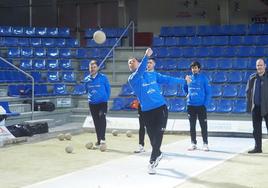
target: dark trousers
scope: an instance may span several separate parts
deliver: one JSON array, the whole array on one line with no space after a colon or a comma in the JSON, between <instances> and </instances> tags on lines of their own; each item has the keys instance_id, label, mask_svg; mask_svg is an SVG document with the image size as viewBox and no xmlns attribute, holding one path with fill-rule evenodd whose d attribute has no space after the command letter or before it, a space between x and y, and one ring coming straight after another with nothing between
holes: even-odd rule
<instances>
[{"instance_id":1,"label":"dark trousers","mask_svg":"<svg viewBox=\"0 0 268 188\"><path fill-rule=\"evenodd\" d=\"M145 132L145 126L144 119L143 121L141 110L139 105L138 111L139 121L139 144L143 146L144 146Z\"/></svg>"},{"instance_id":2,"label":"dark trousers","mask_svg":"<svg viewBox=\"0 0 268 188\"><path fill-rule=\"evenodd\" d=\"M97 141L99 145L100 144L100 140L105 140L106 124L106 120L107 106L107 102L103 102L105 103L93 104L89 104L90 111L93 119L94 124L97 137Z\"/></svg>"},{"instance_id":3,"label":"dark trousers","mask_svg":"<svg viewBox=\"0 0 268 188\"><path fill-rule=\"evenodd\" d=\"M203 106L187 106L188 118L189 118L190 126L191 143L196 144L197 144L196 135L196 126L197 116L198 118L201 129L201 132L204 144L208 144L208 140L207 125L207 114L206 107L202 105Z\"/></svg>"},{"instance_id":4,"label":"dark trousers","mask_svg":"<svg viewBox=\"0 0 268 188\"><path fill-rule=\"evenodd\" d=\"M146 128L150 141L152 147L152 151L150 159L150 163L154 162L156 159L161 153L160 149L162 142L163 136L164 130L165 132L167 122L168 114L167 106L165 105L162 106L148 111L142 112L142 116L145 123Z\"/></svg>"},{"instance_id":5,"label":"dark trousers","mask_svg":"<svg viewBox=\"0 0 268 188\"><path fill-rule=\"evenodd\" d=\"M253 136L255 140L255 149L260 150L262 149L262 121L264 117L266 124L267 129L268 127L268 113L265 117L261 116L261 107L259 106L255 106L253 109L252 114L253 130Z\"/></svg>"}]
</instances>

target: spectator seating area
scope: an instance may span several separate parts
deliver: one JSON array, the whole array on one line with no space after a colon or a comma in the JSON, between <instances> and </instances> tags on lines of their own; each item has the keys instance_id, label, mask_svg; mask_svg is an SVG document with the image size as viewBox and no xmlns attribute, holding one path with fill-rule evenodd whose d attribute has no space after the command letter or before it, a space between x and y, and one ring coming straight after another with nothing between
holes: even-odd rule
<instances>
[{"instance_id":1,"label":"spectator seating area","mask_svg":"<svg viewBox=\"0 0 268 188\"><path fill-rule=\"evenodd\" d=\"M69 28L30 27L22 27L0 26L0 45L2 57L6 58L11 62L33 76L35 80L35 95L38 96L64 95L68 94L77 95L81 95L85 94L85 90L82 87L81 83L88 74L88 66L91 59L97 59L100 63L104 57L105 57L121 35L124 30L123 28L104 28L107 36L107 40L104 44L98 45L92 40L92 35L98 29L87 29L86 34L88 42L87 47L80 47L80 42L75 38L71 37ZM0 60L1 71L0 82L3 84L8 83L8 96L23 96L20 92L30 88L30 79L23 74L17 71L12 67ZM113 54L109 54L108 58L112 58ZM101 68L105 68L104 64ZM117 46L121 45L119 42Z\"/></svg>"},{"instance_id":2,"label":"spectator seating area","mask_svg":"<svg viewBox=\"0 0 268 188\"><path fill-rule=\"evenodd\" d=\"M159 36L154 37L152 46L154 51L154 57L156 61L156 70L161 73L182 78L191 73L189 65L194 60L199 61L202 65L202 70L208 77L212 86L212 100L208 108L208 112L223 113L246 113L246 108L245 93L246 83L249 77L256 69L255 65L257 58L268 56L268 24L258 24L254 25L235 25L213 26L186 26L168 27L164 26L161 28ZM175 112L183 112L186 110L185 95L181 88L177 88L172 86L161 85L162 90L165 97L170 111ZM114 100L116 105L112 107L112 110L129 110L129 103L134 97L130 87L126 83L122 88L120 95Z\"/></svg>"}]
</instances>

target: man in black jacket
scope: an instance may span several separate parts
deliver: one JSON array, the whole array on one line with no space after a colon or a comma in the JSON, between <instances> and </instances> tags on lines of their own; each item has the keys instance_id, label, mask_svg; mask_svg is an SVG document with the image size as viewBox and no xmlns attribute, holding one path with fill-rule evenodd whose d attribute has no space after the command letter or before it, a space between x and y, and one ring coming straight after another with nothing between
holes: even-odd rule
<instances>
[{"instance_id":1,"label":"man in black jacket","mask_svg":"<svg viewBox=\"0 0 268 188\"><path fill-rule=\"evenodd\" d=\"M249 153L262 153L262 119L264 118L266 122L266 126L268 129L268 74L266 71L266 65L263 59L258 59L256 62L256 68L257 72L251 75L247 83L246 91L247 103L247 111L252 113L253 132L253 136L255 140L255 147L251 150L247 152Z\"/></svg>"}]
</instances>

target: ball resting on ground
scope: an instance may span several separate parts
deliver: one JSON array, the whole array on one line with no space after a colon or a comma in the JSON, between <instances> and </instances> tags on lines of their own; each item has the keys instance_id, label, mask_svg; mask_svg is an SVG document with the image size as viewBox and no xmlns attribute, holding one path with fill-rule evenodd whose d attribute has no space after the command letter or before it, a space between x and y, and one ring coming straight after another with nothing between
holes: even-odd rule
<instances>
[{"instance_id":1,"label":"ball resting on ground","mask_svg":"<svg viewBox=\"0 0 268 188\"><path fill-rule=\"evenodd\" d=\"M132 132L131 131L127 131L126 134L127 137L132 137Z\"/></svg>"},{"instance_id":2,"label":"ball resting on ground","mask_svg":"<svg viewBox=\"0 0 268 188\"><path fill-rule=\"evenodd\" d=\"M91 142L89 142L85 144L85 147L88 149L93 149L93 143Z\"/></svg>"},{"instance_id":3,"label":"ball resting on ground","mask_svg":"<svg viewBox=\"0 0 268 188\"><path fill-rule=\"evenodd\" d=\"M65 135L61 133L62 134L58 134L57 138L61 141L63 141L65 137Z\"/></svg>"},{"instance_id":4,"label":"ball resting on ground","mask_svg":"<svg viewBox=\"0 0 268 188\"><path fill-rule=\"evenodd\" d=\"M112 135L114 136L118 136L118 130L112 130Z\"/></svg>"},{"instance_id":5,"label":"ball resting on ground","mask_svg":"<svg viewBox=\"0 0 268 188\"><path fill-rule=\"evenodd\" d=\"M74 149L73 148L71 145L69 145L65 147L66 154L67 153L72 153Z\"/></svg>"},{"instance_id":6,"label":"ball resting on ground","mask_svg":"<svg viewBox=\"0 0 268 188\"><path fill-rule=\"evenodd\" d=\"M71 140L72 139L72 135L70 133L66 133L64 136L66 140Z\"/></svg>"},{"instance_id":7,"label":"ball resting on ground","mask_svg":"<svg viewBox=\"0 0 268 188\"><path fill-rule=\"evenodd\" d=\"M105 144L101 144L100 147L100 151L102 151L102 152L106 151L107 147L107 145Z\"/></svg>"}]
</instances>

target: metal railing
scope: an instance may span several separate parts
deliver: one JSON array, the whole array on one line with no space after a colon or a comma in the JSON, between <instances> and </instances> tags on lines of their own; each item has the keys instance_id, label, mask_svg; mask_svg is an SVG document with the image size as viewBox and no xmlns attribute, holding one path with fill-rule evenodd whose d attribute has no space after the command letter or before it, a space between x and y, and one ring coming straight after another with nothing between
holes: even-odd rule
<instances>
[{"instance_id":1,"label":"metal railing","mask_svg":"<svg viewBox=\"0 0 268 188\"><path fill-rule=\"evenodd\" d=\"M32 76L21 69L17 67L5 59L1 57L0 56L0 60L1 60L6 63L12 67L25 75L31 79L32 83L32 98L31 113L31 119L34 120L34 87L35 83L34 85L34 80L33 76Z\"/></svg>"},{"instance_id":2,"label":"metal railing","mask_svg":"<svg viewBox=\"0 0 268 188\"><path fill-rule=\"evenodd\" d=\"M115 67L114 51L117 45L122 39L125 34L129 29L132 25L132 52L134 57L135 45L135 35L134 37L135 31L135 25L133 21L131 21L125 29L119 38L107 54L104 58L99 65L99 70L101 67L105 62L111 53L112 51L113 57L113 67ZM114 82L115 78L115 68L113 68L113 72L112 79Z\"/></svg>"}]
</instances>

